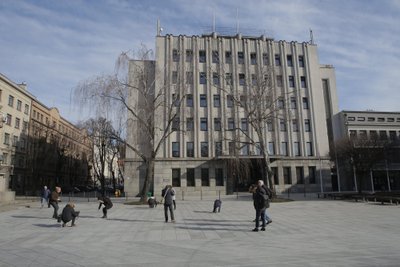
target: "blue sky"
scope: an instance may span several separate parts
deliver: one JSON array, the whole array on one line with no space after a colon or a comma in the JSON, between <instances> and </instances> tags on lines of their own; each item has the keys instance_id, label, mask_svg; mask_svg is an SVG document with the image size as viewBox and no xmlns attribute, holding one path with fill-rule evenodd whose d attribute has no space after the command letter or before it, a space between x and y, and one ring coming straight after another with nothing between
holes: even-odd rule
<instances>
[{"instance_id":1,"label":"blue sky","mask_svg":"<svg viewBox=\"0 0 400 267\"><path fill-rule=\"evenodd\" d=\"M117 0L46 0L0 0L0 72L17 83L27 82L29 91L43 103L50 107L55 106L60 110L62 116L73 122L83 119L75 107L71 103L71 92L80 81L99 75L113 72L115 61L121 52L140 48L141 43L154 49L157 18L162 22L163 33L195 35L200 35L211 28L214 14L217 27L235 29L238 21L241 30L258 34L263 33L277 40L296 41L301 42L309 40L309 30L312 29L315 42L318 46L320 64L332 64L336 68L337 90L340 110L359 110L400 111L400 87L397 81L400 76L400 0L270 0L258 1L226 0L222 1L200 0L147 0L139 1Z\"/></svg>"}]
</instances>

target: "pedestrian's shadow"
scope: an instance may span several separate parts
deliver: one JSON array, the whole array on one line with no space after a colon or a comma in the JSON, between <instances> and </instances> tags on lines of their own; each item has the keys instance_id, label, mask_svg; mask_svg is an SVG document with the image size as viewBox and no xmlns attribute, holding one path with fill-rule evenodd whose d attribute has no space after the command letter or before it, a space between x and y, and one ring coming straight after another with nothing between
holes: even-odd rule
<instances>
[{"instance_id":1,"label":"pedestrian's shadow","mask_svg":"<svg viewBox=\"0 0 400 267\"><path fill-rule=\"evenodd\" d=\"M199 213L214 213L211 211L194 211L192 212Z\"/></svg>"},{"instance_id":2,"label":"pedestrian's shadow","mask_svg":"<svg viewBox=\"0 0 400 267\"><path fill-rule=\"evenodd\" d=\"M47 217L39 217L35 216L21 215L13 215L10 217L19 218L25 218L23 219L30 218L41 219L45 219L49 220L53 218Z\"/></svg>"},{"instance_id":3,"label":"pedestrian's shadow","mask_svg":"<svg viewBox=\"0 0 400 267\"><path fill-rule=\"evenodd\" d=\"M33 224L33 226L35 226L45 228L60 228L60 224Z\"/></svg>"}]
</instances>

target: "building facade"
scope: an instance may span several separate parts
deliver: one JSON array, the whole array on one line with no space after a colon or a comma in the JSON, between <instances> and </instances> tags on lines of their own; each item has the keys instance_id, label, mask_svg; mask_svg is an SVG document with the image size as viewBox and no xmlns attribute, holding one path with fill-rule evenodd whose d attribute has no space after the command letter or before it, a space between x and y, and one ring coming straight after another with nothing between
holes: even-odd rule
<instances>
[{"instance_id":1,"label":"building facade","mask_svg":"<svg viewBox=\"0 0 400 267\"><path fill-rule=\"evenodd\" d=\"M329 145L333 136L331 123L333 115L338 112L336 92L335 72L332 66L319 64L317 46L309 43L278 41L265 37L230 36L221 36L214 34L200 36L168 35L156 37L156 57L154 62L142 62L142 67L146 65L153 70L155 83L154 90L157 96L162 90L165 106L174 106L178 99L177 115L172 126L175 131L169 134L156 157L154 177L154 190L157 194L165 184L172 184L180 195L213 195L232 193L240 188L246 188L260 178L258 162L261 158L256 134L240 101L246 101L244 95L248 94L251 86L268 75L272 87L271 98L275 109L262 130L273 173L273 182L276 192L301 192L330 191L332 187L329 153ZM125 190L135 194L139 193L143 174L140 159L128 148L125 163L126 177ZM156 141L160 139L162 130L168 127L168 119L167 109L156 111L155 120L161 131L156 131ZM132 97L132 104L140 103L140 97ZM140 135L135 135L134 143L140 144ZM135 77L130 77L133 84ZM238 166L245 163L246 167Z\"/></svg>"},{"instance_id":2,"label":"building facade","mask_svg":"<svg viewBox=\"0 0 400 267\"><path fill-rule=\"evenodd\" d=\"M32 95L28 92L25 84L16 84L5 76L0 73L0 113L1 117L0 126L1 135L0 148L0 201L8 201L14 199L14 192L7 191L14 181L23 179L24 174L27 149L27 138L28 128L31 106Z\"/></svg>"},{"instance_id":3,"label":"building facade","mask_svg":"<svg viewBox=\"0 0 400 267\"><path fill-rule=\"evenodd\" d=\"M344 110L334 116L335 142L339 142L344 139L357 140L372 140L366 144L372 146L376 146L376 148L385 150L376 159L364 182L361 185L361 189L371 191L400 190L400 112L360 111L352 111ZM358 189L359 184L357 181L359 175L356 169L348 170L351 167L348 161L336 160L338 177L339 191L349 191Z\"/></svg>"}]
</instances>

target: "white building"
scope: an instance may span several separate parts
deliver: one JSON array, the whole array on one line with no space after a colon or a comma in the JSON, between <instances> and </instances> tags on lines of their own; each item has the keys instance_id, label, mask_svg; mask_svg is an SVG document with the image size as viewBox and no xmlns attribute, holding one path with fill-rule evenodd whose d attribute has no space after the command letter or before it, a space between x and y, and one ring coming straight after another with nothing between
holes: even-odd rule
<instances>
[{"instance_id":1,"label":"white building","mask_svg":"<svg viewBox=\"0 0 400 267\"><path fill-rule=\"evenodd\" d=\"M231 159L235 158L232 152L232 141L237 127L245 130L248 137L239 137L244 144L250 137L254 140L256 135L246 120L242 107L233 103L229 92L234 92L238 97L246 91L261 68L269 66L273 78L274 96L280 109L278 117L270 122L263 130L274 173L274 185L277 192L283 192L289 189L293 192L303 192L330 191L332 187L329 153L329 144L333 137L331 123L333 114L338 113L334 67L330 65L320 65L318 57L317 45L306 42L300 43L273 40L264 36L250 37L240 35L222 36L214 34L200 36L168 35L156 37L156 55L155 62L132 62L131 67L140 63L142 67L146 65L153 71L156 83L155 91L164 90L166 105L172 104L177 96L183 100L178 115L180 122L178 126L179 130L171 134L163 144L155 165L154 191L158 194L164 185L171 184L175 187L179 195L215 195L236 192L238 184L244 188L260 178L256 163L260 158L258 148L251 144L240 147L238 158L249 163L249 171L238 174L233 171ZM127 147L125 190L130 193L137 194L143 180L143 171L140 159ZM156 114L157 126L166 127L166 114ZM133 104L141 101L136 97L132 97ZM227 83L230 79L229 90ZM135 142L140 143L139 138Z\"/></svg>"}]
</instances>

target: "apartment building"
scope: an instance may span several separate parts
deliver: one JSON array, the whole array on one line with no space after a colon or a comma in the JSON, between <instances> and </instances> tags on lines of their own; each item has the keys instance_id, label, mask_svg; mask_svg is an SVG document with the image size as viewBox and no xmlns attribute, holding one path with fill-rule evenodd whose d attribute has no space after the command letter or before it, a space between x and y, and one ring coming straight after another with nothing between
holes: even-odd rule
<instances>
[{"instance_id":1,"label":"apartment building","mask_svg":"<svg viewBox=\"0 0 400 267\"><path fill-rule=\"evenodd\" d=\"M257 80L268 79L272 89L270 93L273 102L269 107L272 114L262 130L273 173L273 184L277 192L303 192L330 191L332 187L329 153L329 144L333 141L332 116L338 112L336 90L335 71L331 65L323 65L319 63L317 45L307 42L300 43L274 40L265 36L224 35L212 34L199 36L169 35L156 37L156 55L154 61L132 62L130 72L131 83L135 83L134 70L138 65L153 73L155 82L155 95L163 94L164 107L176 106L177 114L171 126L174 131L162 143L161 149L157 155L154 170L154 192L158 193L165 184L172 184L180 195L213 195L234 193L239 188L243 189L261 178L258 162L261 158L256 134L243 107L243 103ZM143 162L131 149L127 148L125 190L134 194L138 193L144 178ZM154 115L157 127L156 141L160 140L164 129L168 126L168 108L156 110ZM141 134L132 134L131 141L139 145L142 141ZM134 95L131 99L132 105L140 104L140 97ZM137 127L132 126L130 130L134 133L138 131ZM247 166L237 166L243 163Z\"/></svg>"},{"instance_id":2,"label":"apartment building","mask_svg":"<svg viewBox=\"0 0 400 267\"><path fill-rule=\"evenodd\" d=\"M24 172L26 157L28 125L31 107L31 102L34 97L28 92L25 84L17 84L12 81L2 74L0 74L0 134L1 138L0 145L0 201L9 201L14 199L15 192L8 190L13 181L22 180Z\"/></svg>"},{"instance_id":3,"label":"apartment building","mask_svg":"<svg viewBox=\"0 0 400 267\"><path fill-rule=\"evenodd\" d=\"M57 108L53 107L48 107L36 99L32 99L32 108L29 126L29 139L27 164L25 179L20 186L18 183L15 187L23 187L27 191L35 192L45 185L52 187L56 185L63 187L65 191L77 185L85 185L92 182L91 171L91 162L93 150L92 140L88 136L86 130L79 128L61 116Z\"/></svg>"},{"instance_id":4,"label":"apartment building","mask_svg":"<svg viewBox=\"0 0 400 267\"><path fill-rule=\"evenodd\" d=\"M362 185L362 189L372 191L391 190L400 190L400 112L361 111L353 111L345 110L334 115L335 142L345 139L356 140L374 140L366 145L386 148L386 152L375 162ZM355 190L359 183L357 181L357 169L347 170L352 167L348 162L340 162L339 159L336 163L338 171L338 184L340 184L339 190Z\"/></svg>"}]
</instances>

